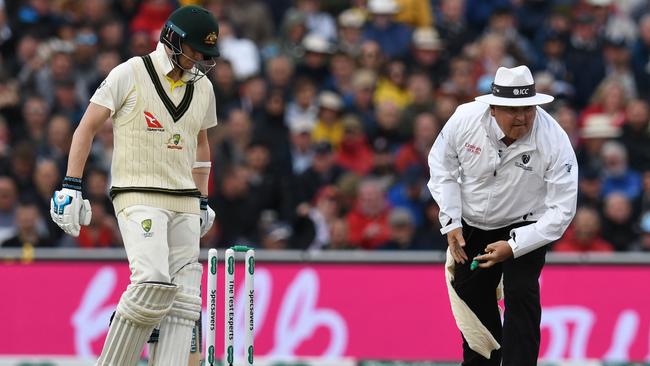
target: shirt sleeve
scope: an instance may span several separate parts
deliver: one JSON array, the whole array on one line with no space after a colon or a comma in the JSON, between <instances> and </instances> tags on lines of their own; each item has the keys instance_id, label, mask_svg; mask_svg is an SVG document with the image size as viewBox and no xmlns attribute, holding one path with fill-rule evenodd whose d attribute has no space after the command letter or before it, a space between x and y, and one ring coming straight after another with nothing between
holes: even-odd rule
<instances>
[{"instance_id":1,"label":"shirt sleeve","mask_svg":"<svg viewBox=\"0 0 650 366\"><path fill-rule=\"evenodd\" d=\"M90 100L91 102L105 107L111 110L111 116L112 118L115 114L123 105L134 86L134 81L132 75L133 71L131 66L126 62L114 68L96 90Z\"/></svg>"},{"instance_id":2,"label":"shirt sleeve","mask_svg":"<svg viewBox=\"0 0 650 366\"><path fill-rule=\"evenodd\" d=\"M562 130L562 134L556 134L553 146L557 154L551 162L549 169L545 172L544 179L546 183L547 193L545 200L545 211L536 223L511 230L508 242L512 249L514 257L517 258L560 238L571 222L576 212L578 185L578 168L575 153L566 134Z\"/></svg>"},{"instance_id":3,"label":"shirt sleeve","mask_svg":"<svg viewBox=\"0 0 650 366\"><path fill-rule=\"evenodd\" d=\"M440 233L445 234L454 229L462 226L462 211L461 192L459 180L460 164L455 146L455 129L458 124L453 115L438 136L428 156L428 162L430 170L430 179L428 183L428 187L434 199L438 204L440 208L439 218L442 228Z\"/></svg>"},{"instance_id":4,"label":"shirt sleeve","mask_svg":"<svg viewBox=\"0 0 650 366\"><path fill-rule=\"evenodd\" d=\"M216 104L215 96L214 92L210 89L209 96L209 100L208 105L204 119L202 124L201 129L207 129L213 127L217 125Z\"/></svg>"}]
</instances>

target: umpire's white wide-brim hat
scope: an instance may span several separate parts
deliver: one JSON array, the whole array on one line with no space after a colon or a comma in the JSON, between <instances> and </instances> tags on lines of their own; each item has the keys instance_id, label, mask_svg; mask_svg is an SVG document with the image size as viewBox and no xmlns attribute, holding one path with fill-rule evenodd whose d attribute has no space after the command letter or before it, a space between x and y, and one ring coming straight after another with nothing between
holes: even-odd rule
<instances>
[{"instance_id":1,"label":"umpire's white wide-brim hat","mask_svg":"<svg viewBox=\"0 0 650 366\"><path fill-rule=\"evenodd\" d=\"M492 93L476 97L474 100L492 105L503 106L527 106L545 104L554 100L554 97L546 94L536 93L534 80L528 67L522 65L517 67L511 68L501 67L497 70L494 81L491 88Z\"/></svg>"}]
</instances>

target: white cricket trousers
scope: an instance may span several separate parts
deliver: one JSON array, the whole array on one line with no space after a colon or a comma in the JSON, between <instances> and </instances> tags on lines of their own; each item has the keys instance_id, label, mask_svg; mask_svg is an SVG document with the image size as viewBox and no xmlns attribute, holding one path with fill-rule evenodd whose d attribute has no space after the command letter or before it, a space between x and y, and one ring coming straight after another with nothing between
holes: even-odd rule
<instances>
[{"instance_id":1,"label":"white cricket trousers","mask_svg":"<svg viewBox=\"0 0 650 366\"><path fill-rule=\"evenodd\" d=\"M130 280L132 284L148 281L164 282L169 283L179 269L188 264L198 262L200 233L200 218L199 214L180 213L150 206L136 205L125 208L117 214L118 222L128 259L131 273Z\"/></svg>"}]
</instances>

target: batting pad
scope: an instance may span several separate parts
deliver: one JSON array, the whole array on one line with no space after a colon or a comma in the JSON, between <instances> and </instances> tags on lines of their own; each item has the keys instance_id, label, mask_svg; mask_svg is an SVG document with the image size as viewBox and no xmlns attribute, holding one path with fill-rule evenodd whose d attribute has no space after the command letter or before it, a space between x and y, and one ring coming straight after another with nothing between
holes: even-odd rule
<instances>
[{"instance_id":1,"label":"batting pad","mask_svg":"<svg viewBox=\"0 0 650 366\"><path fill-rule=\"evenodd\" d=\"M135 366L139 360L145 342L151 333L153 329L170 310L179 286L172 283L145 282L137 284L131 284L123 294L117 306L115 316L112 322L100 357L96 366Z\"/></svg>"},{"instance_id":2,"label":"batting pad","mask_svg":"<svg viewBox=\"0 0 650 366\"><path fill-rule=\"evenodd\" d=\"M179 290L175 298L170 311L161 321L159 339L158 343L150 344L149 366L175 366L187 364L189 355L193 328L200 315L201 309L201 298L200 287L202 272L202 266L198 263L193 263L185 266L175 275L172 281L179 286Z\"/></svg>"}]
</instances>

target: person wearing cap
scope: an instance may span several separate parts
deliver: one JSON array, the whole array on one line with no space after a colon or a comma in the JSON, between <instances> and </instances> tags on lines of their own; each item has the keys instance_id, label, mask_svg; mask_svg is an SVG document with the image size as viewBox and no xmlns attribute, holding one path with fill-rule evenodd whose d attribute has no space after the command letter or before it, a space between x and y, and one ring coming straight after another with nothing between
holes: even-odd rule
<instances>
[{"instance_id":1,"label":"person wearing cap","mask_svg":"<svg viewBox=\"0 0 650 366\"><path fill-rule=\"evenodd\" d=\"M600 159L600 152L604 144L609 140L617 138L621 136L621 129L613 123L613 118L608 115L600 113L596 113L588 116L585 120L585 124L580 130L579 134L581 142L577 151L577 156L578 162L581 167L588 167L600 171L602 168L602 162Z\"/></svg>"},{"instance_id":2,"label":"person wearing cap","mask_svg":"<svg viewBox=\"0 0 650 366\"><path fill-rule=\"evenodd\" d=\"M146 341L151 336L149 365L176 366L188 363L193 328L201 312L201 285L202 267L198 260L200 238L210 230L216 213L207 205L208 181L211 166L207 130L217 124L215 96L212 85L205 75L215 65L214 58L219 55L217 41L219 31L217 21L210 12L198 6L185 6L174 11L164 24L156 50L144 56L132 58L114 68L96 90L72 139L66 175L61 188L52 196L50 213L53 221L66 233L75 237L79 235L81 225L89 225L91 217L90 202L82 197L83 172L94 137L109 117L113 120L114 146L111 170L112 184L110 192L131 271L130 284L122 295L115 312L97 366L132 366L137 364Z\"/></svg>"},{"instance_id":3,"label":"person wearing cap","mask_svg":"<svg viewBox=\"0 0 650 366\"><path fill-rule=\"evenodd\" d=\"M330 91L324 91L319 94L318 99L319 110L318 117L319 117L312 132L313 141L327 141L337 150L342 141L344 133L343 126L340 116L343 108L343 102L341 98L337 93Z\"/></svg>"},{"instance_id":4,"label":"person wearing cap","mask_svg":"<svg viewBox=\"0 0 650 366\"><path fill-rule=\"evenodd\" d=\"M311 135L315 123L309 119L300 118L290 122L289 126L291 146L290 150L292 166L292 171L294 175L298 175L302 173L311 166L314 154L312 147L312 140Z\"/></svg>"},{"instance_id":5,"label":"person wearing cap","mask_svg":"<svg viewBox=\"0 0 650 366\"><path fill-rule=\"evenodd\" d=\"M281 222L271 224L266 230L263 230L261 241L262 245L262 248L269 250L277 250L288 249L289 244L289 240L291 239L293 232L292 228L288 224Z\"/></svg>"},{"instance_id":6,"label":"person wearing cap","mask_svg":"<svg viewBox=\"0 0 650 366\"><path fill-rule=\"evenodd\" d=\"M301 62L297 64L296 71L296 77L307 77L312 79L316 84L321 85L326 81L330 74L328 64L329 55L333 54L334 49L330 41L321 35L316 33L309 33L303 38L302 43L305 53L305 54Z\"/></svg>"},{"instance_id":7,"label":"person wearing cap","mask_svg":"<svg viewBox=\"0 0 650 366\"><path fill-rule=\"evenodd\" d=\"M480 96L474 101L459 106L436 139L428 158L431 177L428 184L432 196L440 206L441 233L447 235L448 245L446 275L452 309L463 338L463 365L536 366L539 352L541 311L538 279L545 261L546 245L561 237L575 214L577 197L578 166L569 138L556 121L538 105L552 102L554 97L536 92L534 79L527 66L497 69L490 94ZM502 277L505 297L505 318L502 326L495 293ZM478 261L478 269L473 272L471 264Z\"/></svg>"},{"instance_id":8,"label":"person wearing cap","mask_svg":"<svg viewBox=\"0 0 650 366\"><path fill-rule=\"evenodd\" d=\"M360 56L362 36L361 30L366 21L366 15L359 9L351 8L341 12L338 17L338 33L337 46L339 50L354 57Z\"/></svg>"},{"instance_id":9,"label":"person wearing cap","mask_svg":"<svg viewBox=\"0 0 650 366\"><path fill-rule=\"evenodd\" d=\"M359 116L364 126L364 130L368 135L372 135L376 130L376 125L375 108L373 100L374 93L376 89L376 82L377 78L375 73L366 69L359 69L353 74L351 83L352 89L351 104L348 108L349 112Z\"/></svg>"},{"instance_id":10,"label":"person wearing cap","mask_svg":"<svg viewBox=\"0 0 650 366\"><path fill-rule=\"evenodd\" d=\"M414 30L412 37L412 47L408 63L409 68L427 74L435 87L440 86L443 81L447 79L448 71L448 61L444 56L444 46L438 32L432 27L421 27Z\"/></svg>"},{"instance_id":11,"label":"person wearing cap","mask_svg":"<svg viewBox=\"0 0 650 366\"><path fill-rule=\"evenodd\" d=\"M385 55L392 59L406 56L409 50L412 28L406 25L395 21L395 17L399 10L399 6L395 0L368 0L368 11L370 15L370 20L364 28L363 35L363 40L374 40L379 44L382 51Z\"/></svg>"}]
</instances>

